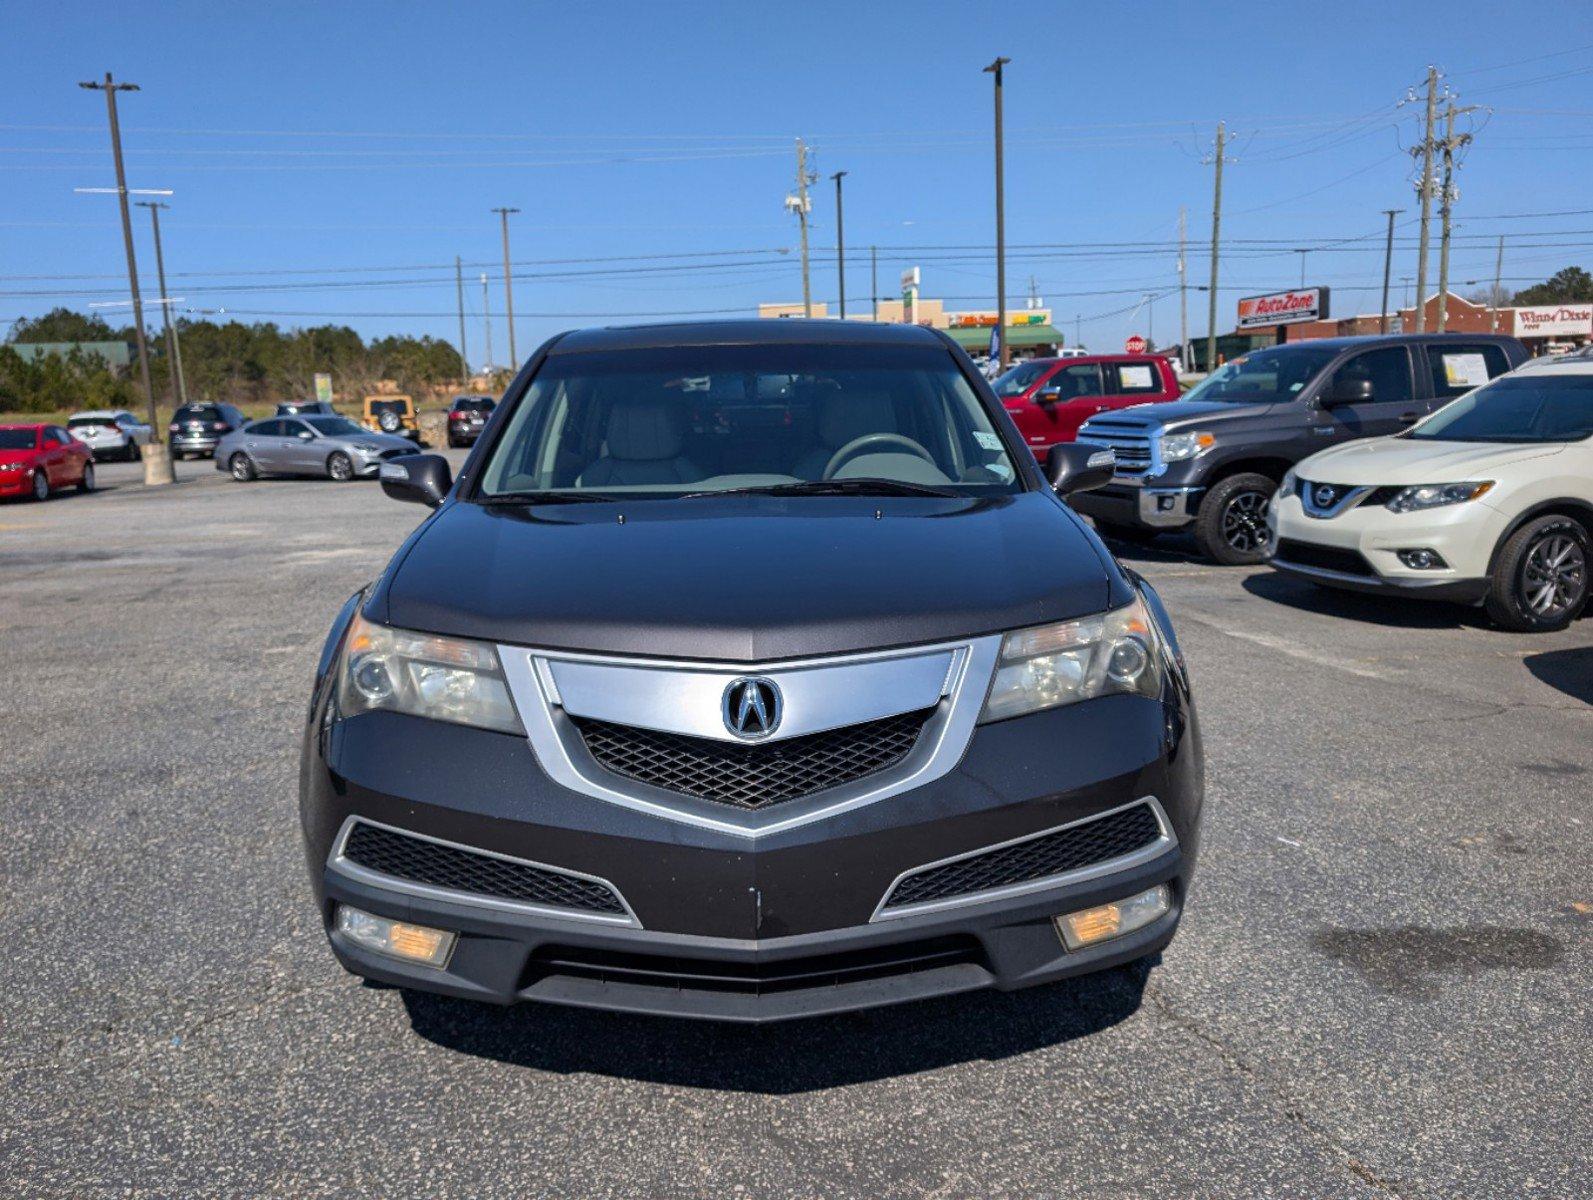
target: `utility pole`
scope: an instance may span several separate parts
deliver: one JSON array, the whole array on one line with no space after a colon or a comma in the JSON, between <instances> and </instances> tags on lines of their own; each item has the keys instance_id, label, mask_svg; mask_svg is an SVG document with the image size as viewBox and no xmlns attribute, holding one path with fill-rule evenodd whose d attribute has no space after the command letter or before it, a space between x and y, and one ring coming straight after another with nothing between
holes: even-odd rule
<instances>
[{"instance_id":1,"label":"utility pole","mask_svg":"<svg viewBox=\"0 0 1593 1200\"><path fill-rule=\"evenodd\" d=\"M1427 72L1424 135L1421 145L1412 149L1413 154L1420 153L1422 160L1422 177L1418 190L1421 206L1418 259L1416 285L1415 332L1419 333L1425 330L1425 297L1430 239L1430 222L1433 187L1433 156L1439 71L1430 65Z\"/></svg>"},{"instance_id":2,"label":"utility pole","mask_svg":"<svg viewBox=\"0 0 1593 1200\"><path fill-rule=\"evenodd\" d=\"M1305 285L1306 275L1306 260L1307 256L1311 251L1307 248L1296 248L1295 252L1299 254L1301 259L1300 272L1300 287L1303 289Z\"/></svg>"},{"instance_id":3,"label":"utility pole","mask_svg":"<svg viewBox=\"0 0 1593 1200\"><path fill-rule=\"evenodd\" d=\"M102 81L80 82L80 88L105 92L128 274L141 381L145 393L147 422L154 431L159 429L158 413L150 376L141 297L139 287L116 102L117 91L139 91L138 85L114 80L108 71ZM159 485L175 482L165 439L152 436L143 456L146 485Z\"/></svg>"},{"instance_id":4,"label":"utility pole","mask_svg":"<svg viewBox=\"0 0 1593 1200\"><path fill-rule=\"evenodd\" d=\"M186 394L177 335L171 314L172 299L167 292L158 210L169 209L169 205L161 202L139 201L138 206L149 208L151 215L161 303L164 322L164 332L170 369L170 382L172 402L175 408L186 404Z\"/></svg>"},{"instance_id":5,"label":"utility pole","mask_svg":"<svg viewBox=\"0 0 1593 1200\"><path fill-rule=\"evenodd\" d=\"M999 358L998 363L1000 370L1005 371L1010 364L1010 349L1006 315L1004 211L1004 177L1003 68L1012 60L999 56L982 71L993 74L994 90L995 192L996 214L997 321Z\"/></svg>"},{"instance_id":6,"label":"utility pole","mask_svg":"<svg viewBox=\"0 0 1593 1200\"><path fill-rule=\"evenodd\" d=\"M877 252L877 246L870 246L871 269L871 303L870 320L878 321Z\"/></svg>"},{"instance_id":7,"label":"utility pole","mask_svg":"<svg viewBox=\"0 0 1593 1200\"><path fill-rule=\"evenodd\" d=\"M1076 314L1075 321L1075 347L1083 349L1082 338L1082 318L1081 314Z\"/></svg>"},{"instance_id":8,"label":"utility pole","mask_svg":"<svg viewBox=\"0 0 1593 1200\"><path fill-rule=\"evenodd\" d=\"M1222 181L1226 135L1224 123L1219 122L1216 134L1214 163L1215 167L1211 252L1210 287L1208 301L1208 328L1205 366L1208 375L1216 370L1216 355L1220 228Z\"/></svg>"},{"instance_id":9,"label":"utility pole","mask_svg":"<svg viewBox=\"0 0 1593 1200\"><path fill-rule=\"evenodd\" d=\"M1189 370L1190 358L1188 339L1187 306L1186 217L1187 211L1185 206L1180 206L1178 227L1179 231L1178 273L1179 279L1180 313L1180 357L1185 366L1185 370Z\"/></svg>"},{"instance_id":10,"label":"utility pole","mask_svg":"<svg viewBox=\"0 0 1593 1200\"><path fill-rule=\"evenodd\" d=\"M1456 165L1454 152L1471 142L1471 134L1454 135L1455 116L1469 114L1476 106L1457 107L1450 96L1445 113L1445 134L1442 146L1443 174L1440 211L1441 215L1441 235L1439 297L1436 330L1441 333L1446 329L1448 287L1453 205L1459 195L1453 179Z\"/></svg>"},{"instance_id":11,"label":"utility pole","mask_svg":"<svg viewBox=\"0 0 1593 1200\"><path fill-rule=\"evenodd\" d=\"M512 295L512 277L510 261L510 245L507 219L509 215L520 213L519 208L502 207L492 209L501 216L504 266L504 278L506 297L506 319L508 327L510 366L511 372L517 371L520 365L517 357Z\"/></svg>"},{"instance_id":12,"label":"utility pole","mask_svg":"<svg viewBox=\"0 0 1593 1200\"><path fill-rule=\"evenodd\" d=\"M807 152L804 142L799 137L796 141L797 168L796 173L796 192L787 195L784 205L788 211L793 211L799 220L803 303L804 316L811 319L812 313L808 227L808 218L811 211L811 203L808 193L809 186L817 180L817 175L809 172L807 166Z\"/></svg>"},{"instance_id":13,"label":"utility pole","mask_svg":"<svg viewBox=\"0 0 1593 1200\"><path fill-rule=\"evenodd\" d=\"M846 287L845 272L842 179L849 172L839 171L830 176L835 181L836 195L836 234L839 292L839 315L842 320L846 318Z\"/></svg>"},{"instance_id":14,"label":"utility pole","mask_svg":"<svg viewBox=\"0 0 1593 1200\"><path fill-rule=\"evenodd\" d=\"M488 284L488 276L482 272L480 279L483 295L483 309L485 356L484 373L490 374L493 365L492 360L491 322L490 311L490 294Z\"/></svg>"},{"instance_id":15,"label":"utility pole","mask_svg":"<svg viewBox=\"0 0 1593 1200\"><path fill-rule=\"evenodd\" d=\"M456 283L459 329L459 350L461 358L462 384L467 390L471 379L466 342L466 328L462 274L462 263L460 257L456 255Z\"/></svg>"},{"instance_id":16,"label":"utility pole","mask_svg":"<svg viewBox=\"0 0 1593 1200\"><path fill-rule=\"evenodd\" d=\"M1383 210L1388 219L1381 303L1379 325L1379 332L1386 334L1388 330L1388 315L1389 293L1395 217L1405 210Z\"/></svg>"},{"instance_id":17,"label":"utility pole","mask_svg":"<svg viewBox=\"0 0 1593 1200\"><path fill-rule=\"evenodd\" d=\"M1504 245L1504 236L1500 235L1496 259L1496 269L1493 287L1490 297L1490 331L1497 334L1499 325L1499 305L1502 283L1502 264Z\"/></svg>"}]
</instances>

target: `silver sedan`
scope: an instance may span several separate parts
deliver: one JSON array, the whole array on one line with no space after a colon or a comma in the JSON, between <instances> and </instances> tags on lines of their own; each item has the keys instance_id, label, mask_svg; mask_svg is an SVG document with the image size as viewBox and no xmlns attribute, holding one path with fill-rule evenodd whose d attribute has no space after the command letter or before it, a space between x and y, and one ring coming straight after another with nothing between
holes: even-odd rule
<instances>
[{"instance_id":1,"label":"silver sedan","mask_svg":"<svg viewBox=\"0 0 1593 1200\"><path fill-rule=\"evenodd\" d=\"M228 471L238 482L247 482L263 475L305 475L326 477L336 481L375 476L382 461L417 451L414 443L405 438L369 431L343 416L312 415L301 417L278 417L252 422L224 436L215 450L216 469Z\"/></svg>"}]
</instances>

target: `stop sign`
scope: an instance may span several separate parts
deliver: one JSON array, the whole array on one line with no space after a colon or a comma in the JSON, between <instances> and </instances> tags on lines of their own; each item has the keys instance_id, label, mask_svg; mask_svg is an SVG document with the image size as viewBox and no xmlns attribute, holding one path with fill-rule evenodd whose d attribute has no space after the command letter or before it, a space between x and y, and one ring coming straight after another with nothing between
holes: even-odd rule
<instances>
[{"instance_id":1,"label":"stop sign","mask_svg":"<svg viewBox=\"0 0 1593 1200\"><path fill-rule=\"evenodd\" d=\"M1128 337L1125 342L1125 352L1135 354L1145 353L1147 346L1146 339L1140 335L1136 334Z\"/></svg>"}]
</instances>

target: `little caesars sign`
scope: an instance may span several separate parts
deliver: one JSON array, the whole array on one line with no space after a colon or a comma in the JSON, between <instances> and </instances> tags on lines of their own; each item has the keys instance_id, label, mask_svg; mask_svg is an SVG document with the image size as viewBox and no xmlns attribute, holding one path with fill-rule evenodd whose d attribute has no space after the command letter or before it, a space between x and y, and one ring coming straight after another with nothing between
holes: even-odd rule
<instances>
[{"instance_id":1,"label":"little caesars sign","mask_svg":"<svg viewBox=\"0 0 1593 1200\"><path fill-rule=\"evenodd\" d=\"M1281 325L1324 319L1329 315L1329 287L1311 287L1243 298L1238 303L1237 330L1244 330L1275 327Z\"/></svg>"}]
</instances>

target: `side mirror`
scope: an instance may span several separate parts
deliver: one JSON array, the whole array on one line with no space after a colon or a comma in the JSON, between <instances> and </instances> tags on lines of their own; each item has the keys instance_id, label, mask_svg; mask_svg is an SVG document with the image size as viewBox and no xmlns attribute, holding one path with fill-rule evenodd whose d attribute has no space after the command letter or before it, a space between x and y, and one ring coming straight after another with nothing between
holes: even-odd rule
<instances>
[{"instance_id":1,"label":"side mirror","mask_svg":"<svg viewBox=\"0 0 1593 1200\"><path fill-rule=\"evenodd\" d=\"M1062 496L1098 488L1112 482L1116 466L1116 454L1112 449L1085 443L1062 443L1052 447L1047 458L1046 474L1054 490Z\"/></svg>"},{"instance_id":2,"label":"side mirror","mask_svg":"<svg viewBox=\"0 0 1593 1200\"><path fill-rule=\"evenodd\" d=\"M408 454L383 462L379 470L381 486L387 495L398 500L425 504L433 509L440 505L452 486L451 470L448 462L443 456L434 454Z\"/></svg>"},{"instance_id":3,"label":"side mirror","mask_svg":"<svg viewBox=\"0 0 1593 1200\"><path fill-rule=\"evenodd\" d=\"M1374 398L1374 388L1370 379L1340 379L1335 381L1331 389L1322 400L1326 407L1369 402Z\"/></svg>"},{"instance_id":4,"label":"side mirror","mask_svg":"<svg viewBox=\"0 0 1593 1200\"><path fill-rule=\"evenodd\" d=\"M307 430L302 430L298 432L297 437L301 440L313 440L316 436L313 431Z\"/></svg>"},{"instance_id":5,"label":"side mirror","mask_svg":"<svg viewBox=\"0 0 1593 1200\"><path fill-rule=\"evenodd\" d=\"M1037 393L1035 398L1037 403L1048 405L1056 403L1061 400L1061 391L1057 388L1052 388L1043 390Z\"/></svg>"}]
</instances>

